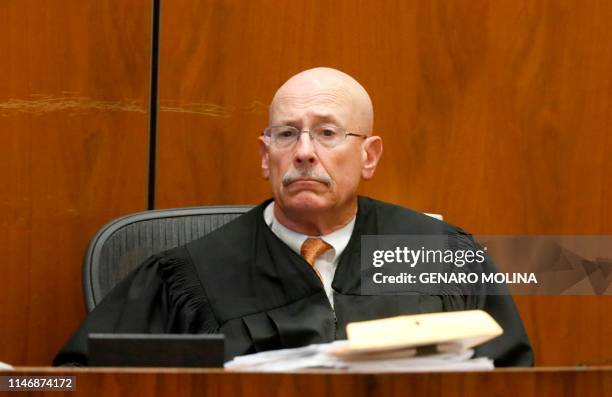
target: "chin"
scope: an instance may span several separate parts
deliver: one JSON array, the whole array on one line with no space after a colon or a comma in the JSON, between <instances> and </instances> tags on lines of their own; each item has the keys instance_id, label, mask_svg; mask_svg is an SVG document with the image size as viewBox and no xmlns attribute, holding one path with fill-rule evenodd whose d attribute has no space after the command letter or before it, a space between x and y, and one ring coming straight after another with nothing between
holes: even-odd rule
<instances>
[{"instance_id":1,"label":"chin","mask_svg":"<svg viewBox=\"0 0 612 397\"><path fill-rule=\"evenodd\" d=\"M283 197L282 202L286 210L293 211L299 211L308 212L329 209L332 205L329 201L329 199L311 191L300 191L298 193Z\"/></svg>"}]
</instances>

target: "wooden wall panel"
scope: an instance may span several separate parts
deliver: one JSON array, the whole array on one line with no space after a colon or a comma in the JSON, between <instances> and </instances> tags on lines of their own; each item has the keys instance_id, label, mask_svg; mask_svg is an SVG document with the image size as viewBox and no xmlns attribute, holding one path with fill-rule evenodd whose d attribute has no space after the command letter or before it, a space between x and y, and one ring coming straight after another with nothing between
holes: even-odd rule
<instances>
[{"instance_id":1,"label":"wooden wall panel","mask_svg":"<svg viewBox=\"0 0 612 397\"><path fill-rule=\"evenodd\" d=\"M612 14L610 2L558 1L302 1L177 0L163 4L161 33L158 207L169 207L204 204L257 203L269 195L269 187L260 178L256 137L266 125L266 106L278 86L289 76L303 69L323 65L339 68L356 77L370 92L375 106L375 129L385 140L385 151L376 178L364 186L363 193L424 211L443 213L446 219L476 234L558 234L612 233L612 142L609 125L612 112L612 34L607 26ZM518 298L518 303L535 346L539 365L570 365L578 362L605 363L612 357L612 347L605 340L612 332L612 299L598 297L564 298Z\"/></svg>"},{"instance_id":2,"label":"wooden wall panel","mask_svg":"<svg viewBox=\"0 0 612 397\"><path fill-rule=\"evenodd\" d=\"M150 32L150 0L91 2L68 0L43 2L42 1L1 1L0 8L0 134L0 250L2 276L0 280L0 360L19 365L47 365L85 315L81 284L81 264L84 251L89 240L100 226L112 218L125 213L146 209L146 190Z\"/></svg>"},{"instance_id":3,"label":"wooden wall panel","mask_svg":"<svg viewBox=\"0 0 612 397\"><path fill-rule=\"evenodd\" d=\"M465 397L514 396L528 397L561 396L599 397L609 395L612 388L612 369L599 367L592 369L575 368L515 369L501 369L493 371L445 372L411 373L407 372L384 373L360 373L338 370L314 370L297 373L242 372L191 368L178 369L172 368L79 368L75 369L19 368L16 372L0 371L1 376L76 376L76 389L70 396L101 397L161 397L172 396L191 397L196 396L219 397L263 397L276 396L291 397L314 396L321 397L354 396L360 397L393 396ZM45 395L35 392L27 395Z\"/></svg>"}]
</instances>

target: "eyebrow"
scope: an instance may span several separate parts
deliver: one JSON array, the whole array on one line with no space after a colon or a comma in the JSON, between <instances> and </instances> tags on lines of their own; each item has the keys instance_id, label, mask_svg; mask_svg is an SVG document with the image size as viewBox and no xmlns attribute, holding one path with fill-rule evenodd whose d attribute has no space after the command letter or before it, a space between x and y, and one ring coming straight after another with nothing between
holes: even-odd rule
<instances>
[{"instance_id":1,"label":"eyebrow","mask_svg":"<svg viewBox=\"0 0 612 397\"><path fill-rule=\"evenodd\" d=\"M339 126L341 125L338 119L332 114L318 114L314 116L314 118L317 123L326 123L324 122L332 123ZM287 120L289 119L282 121L277 124L280 125L289 125L294 126L299 123L295 120Z\"/></svg>"}]
</instances>

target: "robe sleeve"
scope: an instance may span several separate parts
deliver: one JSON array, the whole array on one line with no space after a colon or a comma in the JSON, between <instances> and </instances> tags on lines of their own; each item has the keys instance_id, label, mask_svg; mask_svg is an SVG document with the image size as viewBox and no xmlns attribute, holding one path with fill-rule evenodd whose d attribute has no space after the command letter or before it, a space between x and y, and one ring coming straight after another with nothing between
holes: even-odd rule
<instances>
[{"instance_id":1,"label":"robe sleeve","mask_svg":"<svg viewBox=\"0 0 612 397\"><path fill-rule=\"evenodd\" d=\"M476 356L488 357L493 359L496 367L519 366L533 366L533 352L519 313L509 290L505 284L474 284L467 290L461 291L461 295L446 295L442 297L446 310L459 310L480 309L485 311L495 319L504 331L502 335L476 348ZM450 237L452 248L459 250L475 250L482 249L471 235L458 228ZM479 269L470 269L485 273L493 273L497 272L495 265L489 256L485 254L485 260Z\"/></svg>"},{"instance_id":2,"label":"robe sleeve","mask_svg":"<svg viewBox=\"0 0 612 397\"><path fill-rule=\"evenodd\" d=\"M53 360L53 365L88 365L88 333L215 333L218 328L218 324L206 298L206 296L193 264L184 248L180 248L152 256L120 282L93 310Z\"/></svg>"}]
</instances>

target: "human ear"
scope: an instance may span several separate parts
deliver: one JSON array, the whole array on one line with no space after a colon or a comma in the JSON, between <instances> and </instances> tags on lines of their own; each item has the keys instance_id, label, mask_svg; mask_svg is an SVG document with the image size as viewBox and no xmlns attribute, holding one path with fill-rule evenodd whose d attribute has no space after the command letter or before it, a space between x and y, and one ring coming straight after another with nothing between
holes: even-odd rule
<instances>
[{"instance_id":1,"label":"human ear","mask_svg":"<svg viewBox=\"0 0 612 397\"><path fill-rule=\"evenodd\" d=\"M363 179L371 179L373 176L379 160L382 154L383 150L383 145L382 138L378 136L373 136L366 138L362 145L362 169L361 173Z\"/></svg>"},{"instance_id":2,"label":"human ear","mask_svg":"<svg viewBox=\"0 0 612 397\"><path fill-rule=\"evenodd\" d=\"M259 145L259 151L261 159L261 165L262 177L268 181L270 172L269 169L269 147L263 136L258 137Z\"/></svg>"}]
</instances>

